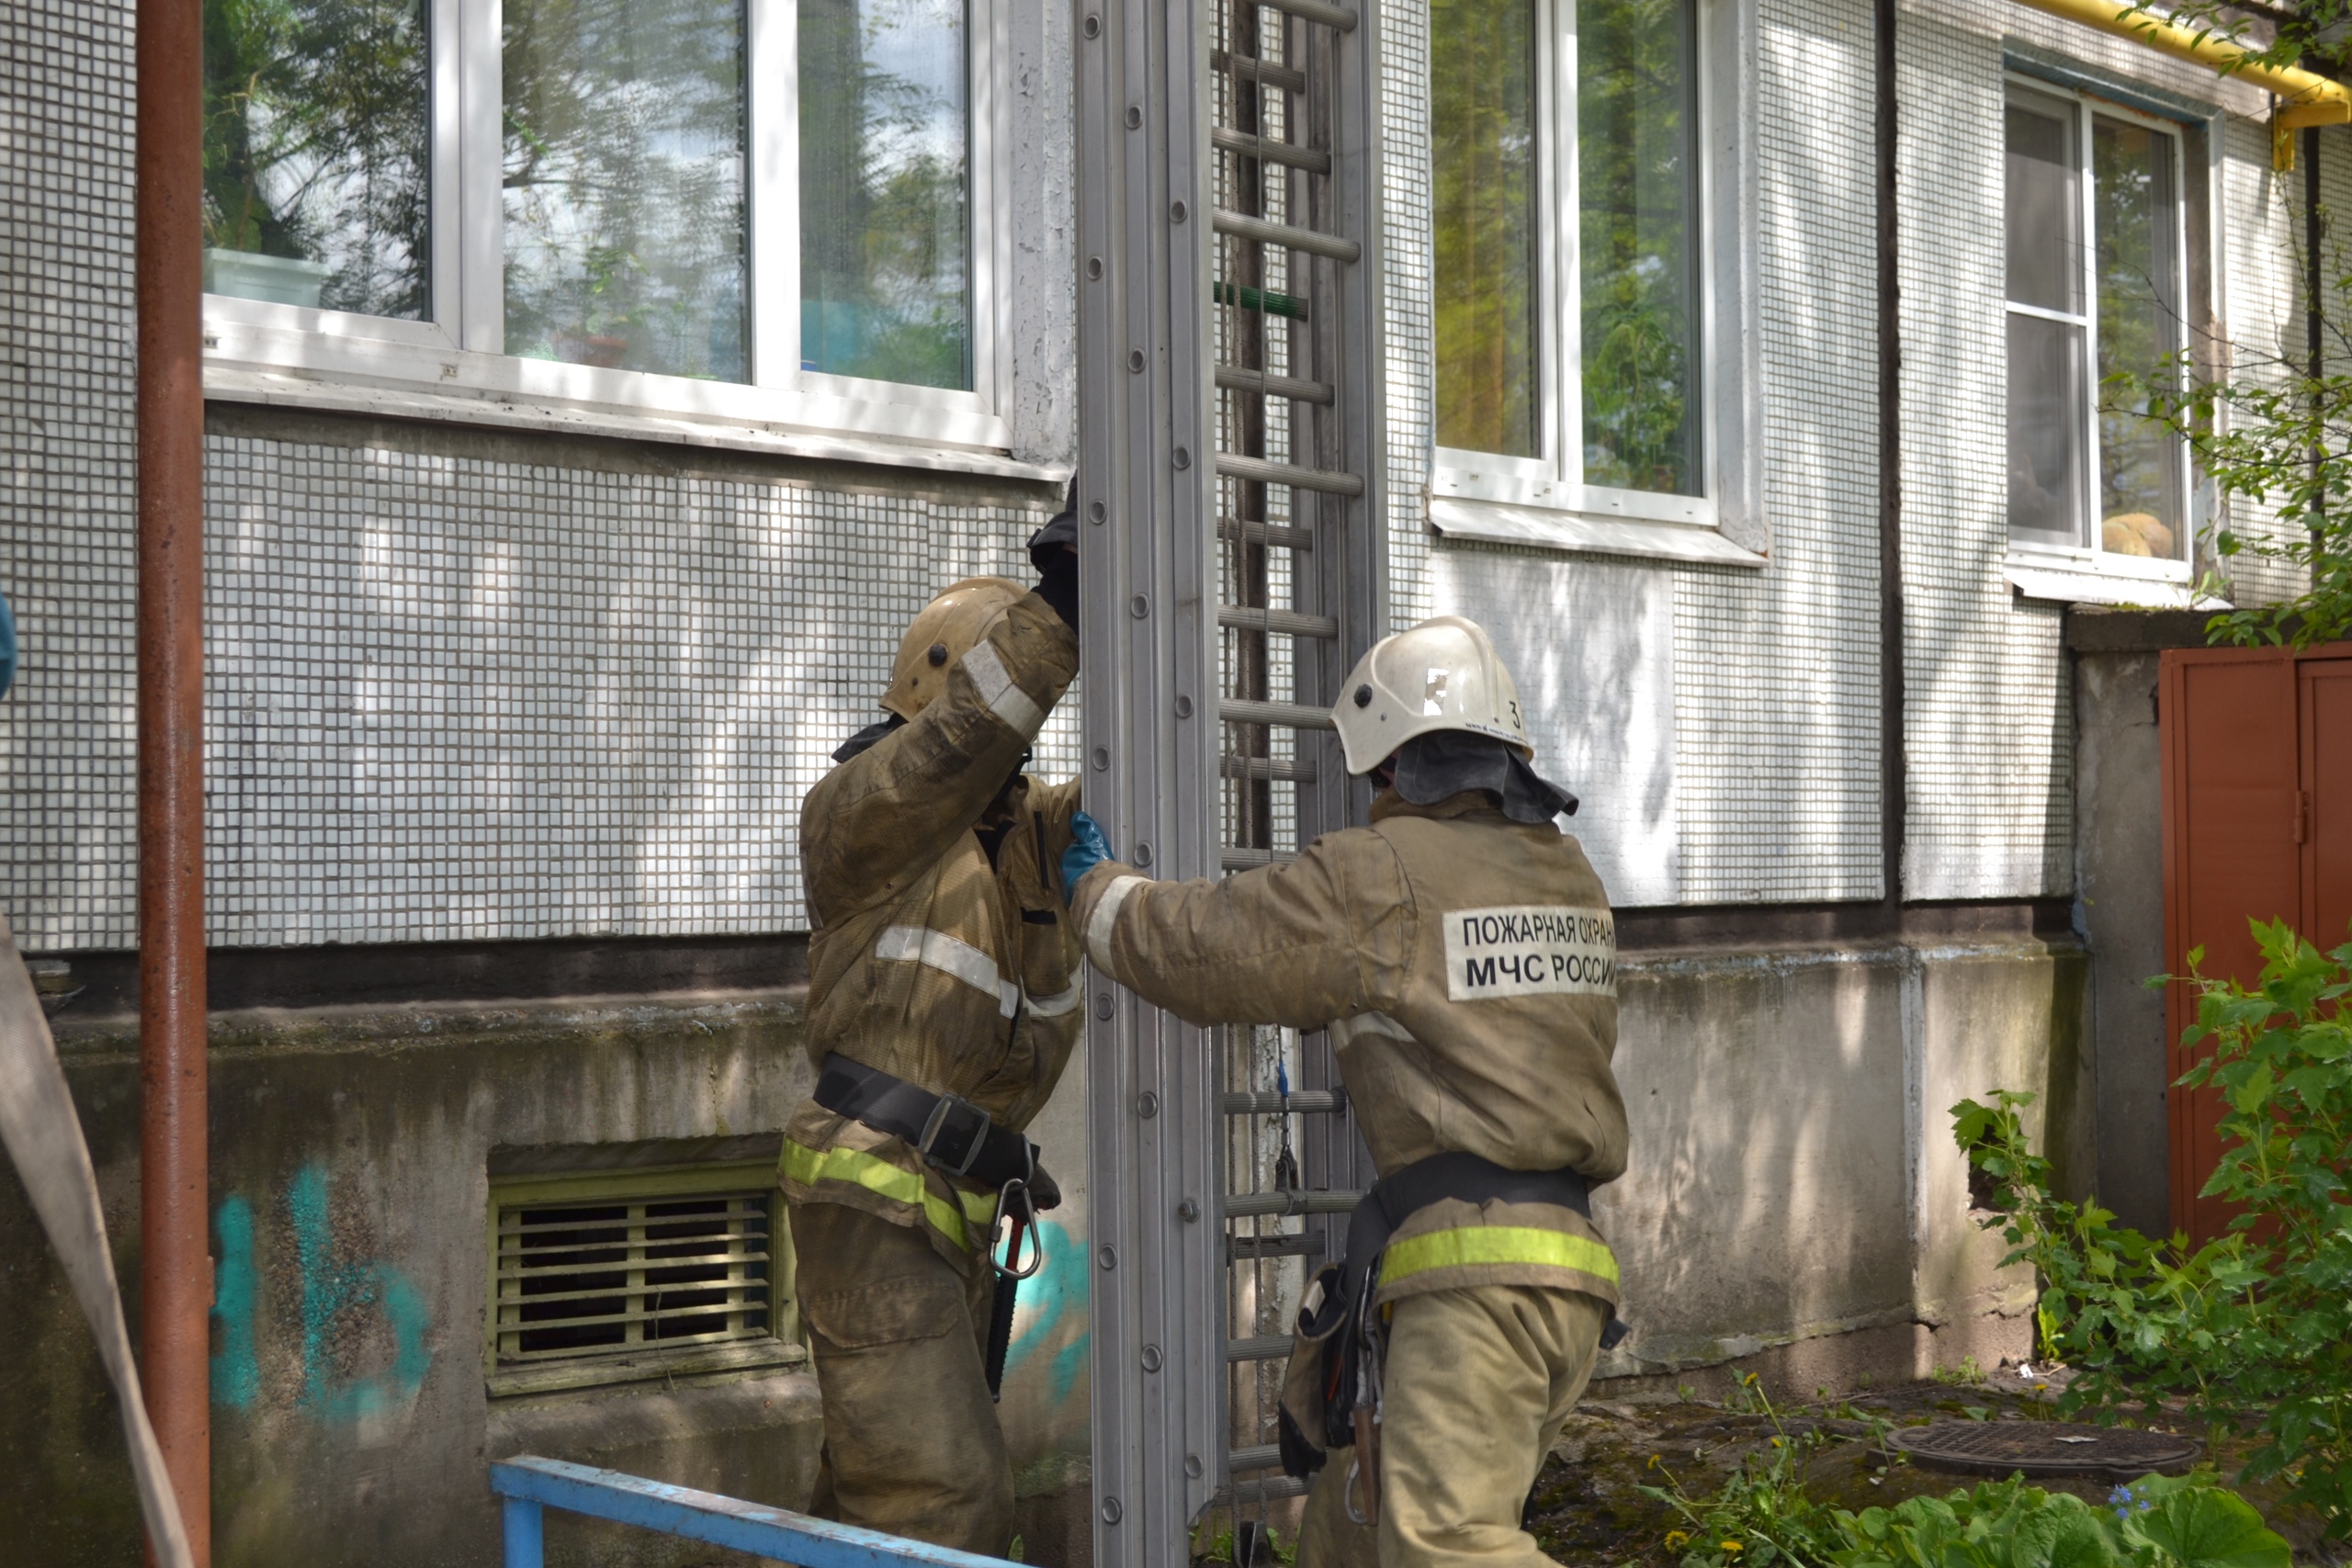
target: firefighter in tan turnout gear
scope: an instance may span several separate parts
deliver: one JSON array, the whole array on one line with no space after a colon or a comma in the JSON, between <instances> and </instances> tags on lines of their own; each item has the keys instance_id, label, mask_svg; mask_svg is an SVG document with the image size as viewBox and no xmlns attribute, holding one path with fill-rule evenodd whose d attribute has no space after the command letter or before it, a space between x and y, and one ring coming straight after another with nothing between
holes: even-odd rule
<instances>
[{"instance_id":1,"label":"firefighter in tan turnout gear","mask_svg":"<svg viewBox=\"0 0 2352 1568\"><path fill-rule=\"evenodd\" d=\"M1316 1476L1300 1547L1301 1566L1545 1562L1520 1520L1540 1463L1587 1382L1616 1305L1617 1263L1589 1218L1589 1190L1623 1172L1628 1127L1611 1065L1616 1025L1614 930L1604 889L1577 841L1553 824L1575 801L1535 775L1514 684L1480 626L1443 616L1382 641L1356 666L1333 713L1350 772L1374 779L1371 825L1320 837L1295 861L1216 880L1159 884L1110 859L1099 829L1080 813L1063 870L1087 953L1100 971L1195 1024L1258 1022L1330 1031L1343 1079L1381 1179L1351 1218L1346 1258L1309 1284L1282 1402L1284 1468Z\"/></svg>"},{"instance_id":2,"label":"firefighter in tan turnout gear","mask_svg":"<svg viewBox=\"0 0 2352 1568\"><path fill-rule=\"evenodd\" d=\"M992 1400L1010 1330L1013 1272L1036 1266L1035 1213L1058 1198L1023 1131L1054 1090L1080 1031L1079 950L1057 877L1078 785L1041 786L1022 773L1033 739L1078 668L1075 515L1065 512L1031 542L1043 580L1034 592L1001 577L967 580L942 592L908 628L882 705L890 716L848 741L804 804L800 829L812 920L807 1043L820 1079L787 1125L781 1168L797 1255L798 1296L822 1395L824 1453L812 1511L850 1523L995 1556L1010 1548L1013 1484ZM1002 1252L991 1247L1000 1214L1013 1223Z\"/></svg>"}]
</instances>

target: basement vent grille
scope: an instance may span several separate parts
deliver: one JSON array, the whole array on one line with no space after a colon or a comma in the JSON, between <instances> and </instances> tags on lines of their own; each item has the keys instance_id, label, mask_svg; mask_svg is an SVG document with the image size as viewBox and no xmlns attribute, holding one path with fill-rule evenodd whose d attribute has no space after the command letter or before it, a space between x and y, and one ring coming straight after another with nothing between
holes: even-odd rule
<instances>
[{"instance_id":1,"label":"basement vent grille","mask_svg":"<svg viewBox=\"0 0 2352 1568\"><path fill-rule=\"evenodd\" d=\"M492 1187L491 1250L492 1314L484 1368L495 1394L777 1364L802 1359L790 1311L788 1247L778 1247L782 1202L773 1185L752 1186L741 1168L708 1173L700 1191L685 1171L648 1182L616 1172L563 1181L536 1180L511 1193Z\"/></svg>"},{"instance_id":2,"label":"basement vent grille","mask_svg":"<svg viewBox=\"0 0 2352 1568\"><path fill-rule=\"evenodd\" d=\"M632 1350L647 1345L673 1345L765 1337L769 1335L770 1194L732 1193L628 1203L510 1208L501 1227L498 1282L501 1361L510 1362Z\"/></svg>"}]
</instances>

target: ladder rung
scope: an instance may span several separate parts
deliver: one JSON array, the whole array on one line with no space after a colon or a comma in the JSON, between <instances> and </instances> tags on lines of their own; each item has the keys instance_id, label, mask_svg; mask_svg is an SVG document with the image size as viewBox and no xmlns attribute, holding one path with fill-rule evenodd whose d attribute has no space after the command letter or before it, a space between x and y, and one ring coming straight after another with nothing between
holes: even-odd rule
<instances>
[{"instance_id":1,"label":"ladder rung","mask_svg":"<svg viewBox=\"0 0 2352 1568\"><path fill-rule=\"evenodd\" d=\"M1292 1093L1284 1104L1284 1097L1275 1093L1241 1091L1227 1092L1221 1098L1221 1109L1227 1114L1277 1114L1285 1111L1303 1113L1342 1113L1349 1108L1346 1090L1342 1088L1328 1090L1304 1090Z\"/></svg>"},{"instance_id":2,"label":"ladder rung","mask_svg":"<svg viewBox=\"0 0 2352 1568\"><path fill-rule=\"evenodd\" d=\"M1339 627L1336 618L1281 609L1221 604L1217 610L1220 626L1280 635L1322 638L1338 638Z\"/></svg>"},{"instance_id":3,"label":"ladder rung","mask_svg":"<svg viewBox=\"0 0 2352 1568\"><path fill-rule=\"evenodd\" d=\"M1212 52L1212 68L1237 76L1254 80L1265 86L1295 94L1304 94L1306 89L1306 80L1303 72L1273 62L1261 61L1254 57L1217 51Z\"/></svg>"},{"instance_id":4,"label":"ladder rung","mask_svg":"<svg viewBox=\"0 0 2352 1568\"><path fill-rule=\"evenodd\" d=\"M1306 1495L1311 1489L1312 1482L1278 1474L1261 1481L1248 1482L1223 1487L1211 1497L1210 1506L1216 1507L1255 1505Z\"/></svg>"},{"instance_id":5,"label":"ladder rung","mask_svg":"<svg viewBox=\"0 0 2352 1568\"><path fill-rule=\"evenodd\" d=\"M1300 146L1293 142L1262 137L1221 126L1212 129L1212 144L1223 150L1265 162L1277 163L1319 174L1328 174L1331 166L1330 152L1322 149Z\"/></svg>"},{"instance_id":6,"label":"ladder rung","mask_svg":"<svg viewBox=\"0 0 2352 1568\"><path fill-rule=\"evenodd\" d=\"M1320 0L1259 0L1260 3L1307 21L1346 32L1354 30L1359 19L1356 13Z\"/></svg>"},{"instance_id":7,"label":"ladder rung","mask_svg":"<svg viewBox=\"0 0 2352 1568\"><path fill-rule=\"evenodd\" d=\"M1231 1450L1228 1461L1229 1472L1237 1473L1278 1468L1282 1461L1279 1445L1271 1444Z\"/></svg>"},{"instance_id":8,"label":"ladder rung","mask_svg":"<svg viewBox=\"0 0 2352 1568\"><path fill-rule=\"evenodd\" d=\"M1293 1341L1289 1336L1265 1336L1227 1341L1226 1359L1228 1363L1264 1360L1286 1358L1291 1351Z\"/></svg>"},{"instance_id":9,"label":"ladder rung","mask_svg":"<svg viewBox=\"0 0 2352 1568\"><path fill-rule=\"evenodd\" d=\"M1262 1236L1233 1235L1227 1238L1228 1264L1239 1266L1261 1260L1278 1260L1288 1258L1321 1257L1325 1250L1325 1237L1319 1233L1309 1232Z\"/></svg>"},{"instance_id":10,"label":"ladder rung","mask_svg":"<svg viewBox=\"0 0 2352 1568\"><path fill-rule=\"evenodd\" d=\"M1364 1195L1360 1191L1343 1190L1304 1191L1294 1190L1226 1195L1221 1201L1221 1216L1227 1219L1351 1213Z\"/></svg>"},{"instance_id":11,"label":"ladder rung","mask_svg":"<svg viewBox=\"0 0 2352 1568\"><path fill-rule=\"evenodd\" d=\"M1212 301L1217 305L1293 320L1307 320L1306 301L1287 294L1217 282L1211 285Z\"/></svg>"},{"instance_id":12,"label":"ladder rung","mask_svg":"<svg viewBox=\"0 0 2352 1568\"><path fill-rule=\"evenodd\" d=\"M1269 483L1355 498L1364 494L1364 481L1358 476L1345 471L1318 469L1233 454L1219 453L1216 457L1216 471L1222 475L1252 481Z\"/></svg>"},{"instance_id":13,"label":"ladder rung","mask_svg":"<svg viewBox=\"0 0 2352 1568\"><path fill-rule=\"evenodd\" d=\"M1276 222L1218 208L1212 216L1215 231L1258 243L1279 245L1291 250L1325 256L1351 264L1361 259L1361 245L1351 240L1299 226Z\"/></svg>"},{"instance_id":14,"label":"ladder rung","mask_svg":"<svg viewBox=\"0 0 2352 1568\"><path fill-rule=\"evenodd\" d=\"M1334 402L1334 389L1330 384L1292 378L1266 372L1220 365L1216 368L1216 385L1221 389L1243 391L1329 406Z\"/></svg>"},{"instance_id":15,"label":"ladder rung","mask_svg":"<svg viewBox=\"0 0 2352 1568\"><path fill-rule=\"evenodd\" d=\"M1226 699L1219 704L1221 720L1230 723L1257 724L1282 728L1328 729L1335 728L1329 709L1298 704Z\"/></svg>"},{"instance_id":16,"label":"ladder rung","mask_svg":"<svg viewBox=\"0 0 2352 1568\"><path fill-rule=\"evenodd\" d=\"M1239 520L1223 516L1219 521L1217 532L1220 538L1308 552L1315 547L1312 530L1290 525Z\"/></svg>"},{"instance_id":17,"label":"ladder rung","mask_svg":"<svg viewBox=\"0 0 2352 1568\"><path fill-rule=\"evenodd\" d=\"M1274 863L1289 863L1296 859L1296 854L1287 852L1275 852L1264 849L1227 846L1221 852L1221 869L1227 871L1246 871Z\"/></svg>"},{"instance_id":18,"label":"ladder rung","mask_svg":"<svg viewBox=\"0 0 2352 1568\"><path fill-rule=\"evenodd\" d=\"M1310 761L1245 756L1227 754L1221 759L1220 772L1224 778L1312 784L1317 776L1315 763Z\"/></svg>"}]
</instances>

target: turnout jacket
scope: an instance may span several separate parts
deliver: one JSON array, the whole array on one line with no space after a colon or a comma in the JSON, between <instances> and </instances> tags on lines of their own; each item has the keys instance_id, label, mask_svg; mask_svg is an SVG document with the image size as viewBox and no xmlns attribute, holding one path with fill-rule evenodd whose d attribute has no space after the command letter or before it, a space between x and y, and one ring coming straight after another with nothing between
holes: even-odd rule
<instances>
[{"instance_id":1,"label":"turnout jacket","mask_svg":"<svg viewBox=\"0 0 2352 1568\"><path fill-rule=\"evenodd\" d=\"M1318 837L1296 861L1216 880L1158 884L1114 862L1096 865L1077 886L1074 916L1096 967L1194 1024L1252 1021L1329 1031L1349 1096L1376 1168L1384 1176L1439 1152L1464 1151L1514 1170L1573 1168L1599 1186L1625 1169L1627 1119L1611 1065L1616 1036L1615 938L1604 889L1576 840L1549 824L1515 823L1476 791L1421 807L1390 792L1374 801L1371 826ZM1387 1243L1378 1300L1487 1283L1568 1288L1617 1303L1618 1266L1593 1223L1564 1205L1446 1200L1415 1212Z\"/></svg>"},{"instance_id":2,"label":"turnout jacket","mask_svg":"<svg viewBox=\"0 0 2352 1568\"><path fill-rule=\"evenodd\" d=\"M818 1069L833 1052L933 1091L962 1096L1015 1132L1023 1129L1046 1102L1065 1066L1082 1021L1078 942L1064 906L1057 868L1077 800L1077 782L1048 787L1023 778L993 814L989 809L1077 670L1076 636L1035 592L1015 603L951 671L945 692L907 724L827 773L803 803L801 839L812 925L806 1052ZM967 1270L998 1195L929 1168L910 1145L824 1109L810 1099L798 1105L786 1129L781 1174L789 1201L844 1203L907 1226L926 1225L938 1250ZM982 832L998 835L993 866Z\"/></svg>"}]
</instances>

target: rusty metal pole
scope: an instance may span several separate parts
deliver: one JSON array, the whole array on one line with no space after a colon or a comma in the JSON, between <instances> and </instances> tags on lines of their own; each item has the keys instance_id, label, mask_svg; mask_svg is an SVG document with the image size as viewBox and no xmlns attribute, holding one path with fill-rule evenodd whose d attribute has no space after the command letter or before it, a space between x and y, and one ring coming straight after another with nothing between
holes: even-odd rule
<instances>
[{"instance_id":1,"label":"rusty metal pole","mask_svg":"<svg viewBox=\"0 0 2352 1568\"><path fill-rule=\"evenodd\" d=\"M136 16L136 233L138 513L137 558L139 919L141 1076L141 1382L146 1401L199 1568L209 1568L209 1526L208 1127L203 837L202 698L201 63L200 0L139 0Z\"/></svg>"}]
</instances>

